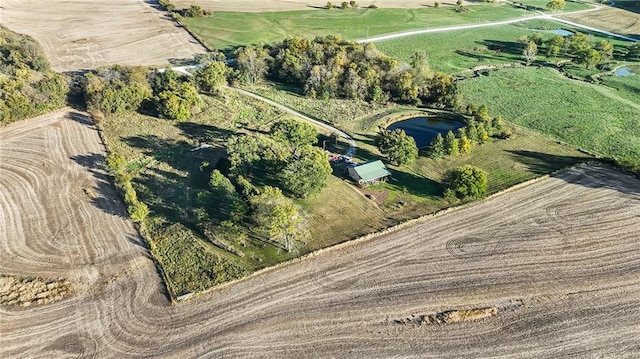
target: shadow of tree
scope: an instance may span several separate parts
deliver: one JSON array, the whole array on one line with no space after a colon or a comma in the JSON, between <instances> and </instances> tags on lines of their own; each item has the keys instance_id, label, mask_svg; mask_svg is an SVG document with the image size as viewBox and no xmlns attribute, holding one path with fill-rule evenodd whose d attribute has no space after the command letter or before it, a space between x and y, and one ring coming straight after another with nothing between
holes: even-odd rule
<instances>
[{"instance_id":1,"label":"shadow of tree","mask_svg":"<svg viewBox=\"0 0 640 359\"><path fill-rule=\"evenodd\" d=\"M95 187L91 188L82 188L85 195L90 198L90 202L99 209L106 213L124 218L129 218L124 203L112 182L111 178L108 174L104 165L105 156L97 153L84 155L78 155L70 157L73 161L87 169L93 175L95 182Z\"/></svg>"},{"instance_id":2,"label":"shadow of tree","mask_svg":"<svg viewBox=\"0 0 640 359\"><path fill-rule=\"evenodd\" d=\"M561 171L550 176L556 178L561 178L567 182L593 188L610 188L624 193L637 195L640 194L640 174L625 174L625 170L614 165L611 165L604 162L599 162L598 165L579 166L576 168L571 168L567 171ZM537 152L520 150L518 151L510 151L516 158L520 162L526 165L529 170L539 175L543 175L584 162L589 158L569 156L562 156ZM612 170L621 172L619 176L611 176Z\"/></svg>"},{"instance_id":3,"label":"shadow of tree","mask_svg":"<svg viewBox=\"0 0 640 359\"><path fill-rule=\"evenodd\" d=\"M523 150L507 150L507 152L511 153L516 160L526 166L528 170L538 175L544 175L576 164L585 161L585 157L562 156L551 154L531 151Z\"/></svg>"}]
</instances>

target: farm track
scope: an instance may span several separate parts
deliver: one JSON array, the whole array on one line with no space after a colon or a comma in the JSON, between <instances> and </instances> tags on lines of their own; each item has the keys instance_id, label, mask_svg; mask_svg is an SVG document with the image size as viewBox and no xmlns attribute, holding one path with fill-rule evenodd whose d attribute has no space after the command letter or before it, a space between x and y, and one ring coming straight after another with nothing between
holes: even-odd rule
<instances>
[{"instance_id":1,"label":"farm track","mask_svg":"<svg viewBox=\"0 0 640 359\"><path fill-rule=\"evenodd\" d=\"M0 308L0 354L3 358L86 357L113 358L149 356L158 357L350 357L385 358L399 356L440 357L559 357L638 356L640 331L640 243L636 237L640 227L640 180L602 167L577 167L564 173L372 239L352 242L252 277L174 306L170 304L146 249L141 244L119 201L100 202L85 195L82 189L91 185L106 200L117 196L106 182L100 162L104 152L95 129L81 114L63 111L0 129L0 273L69 277L77 294L60 302L26 309ZM455 309L498 307L497 316L474 322L422 326L400 320Z\"/></svg>"}]
</instances>

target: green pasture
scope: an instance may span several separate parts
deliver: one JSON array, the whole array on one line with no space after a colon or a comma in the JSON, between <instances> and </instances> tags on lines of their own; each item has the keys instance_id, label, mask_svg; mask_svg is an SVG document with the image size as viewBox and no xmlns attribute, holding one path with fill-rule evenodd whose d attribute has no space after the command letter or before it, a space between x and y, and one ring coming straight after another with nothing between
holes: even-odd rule
<instances>
[{"instance_id":1,"label":"green pasture","mask_svg":"<svg viewBox=\"0 0 640 359\"><path fill-rule=\"evenodd\" d=\"M612 42L616 50L615 55L619 57L622 47L630 43L620 40L548 20L530 20L513 24L418 35L376 42L377 48L386 53L407 62L416 51L425 50L429 58L429 64L434 70L449 73L455 73L478 66L499 65L524 62L522 54L523 45L517 41L520 36L527 36L537 32L547 39L555 35L550 30L561 29L588 34L592 38L592 42L607 40ZM566 65L567 70L574 72L582 77L599 72L594 69L585 72L582 65ZM547 59L542 48L537 57L538 61L554 61L558 59Z\"/></svg>"},{"instance_id":2,"label":"green pasture","mask_svg":"<svg viewBox=\"0 0 640 359\"><path fill-rule=\"evenodd\" d=\"M368 187L360 192L373 195L378 208L382 210L387 220L398 221L423 215L452 205L443 200L441 182L446 172L451 169L467 164L475 165L487 171L489 178L489 192L494 193L524 181L529 180L579 162L588 157L571 146L563 145L541 134L516 125L509 125L515 133L514 137L508 140L491 139L488 143L474 147L471 154L453 158L433 159L423 156L419 157L412 165L399 167L388 164L395 180ZM354 160L361 162L379 159L386 161L374 145L374 139L380 126L384 127L413 114L423 115L423 109L395 105L378 107L376 111L364 111L358 101L313 99L302 97L295 92L273 86L255 86L252 91L325 122L330 123L350 134L356 140L357 148ZM425 110L437 114L440 110ZM452 116L446 113L442 116Z\"/></svg>"},{"instance_id":3,"label":"green pasture","mask_svg":"<svg viewBox=\"0 0 640 359\"><path fill-rule=\"evenodd\" d=\"M210 47L226 51L241 46L263 43L267 44L279 41L288 37L297 36L311 37L329 35L336 35L352 41L380 35L427 28L482 23L526 16L534 13L505 4L482 4L468 7L469 11L465 13L458 13L453 6L442 6L438 8L426 7L418 9L346 9L289 11L281 12L215 12L212 16L203 18L188 18L184 20L185 25L207 43Z\"/></svg>"},{"instance_id":4,"label":"green pasture","mask_svg":"<svg viewBox=\"0 0 640 359\"><path fill-rule=\"evenodd\" d=\"M508 120L601 156L627 161L636 165L640 164L640 101L638 81L619 78L606 79L605 83L611 85L618 84L622 89L617 91L615 88L568 79L555 70L547 68L518 68L490 72L488 76L465 80L460 85L463 101L475 103L486 103L493 115L501 115Z\"/></svg>"}]
</instances>

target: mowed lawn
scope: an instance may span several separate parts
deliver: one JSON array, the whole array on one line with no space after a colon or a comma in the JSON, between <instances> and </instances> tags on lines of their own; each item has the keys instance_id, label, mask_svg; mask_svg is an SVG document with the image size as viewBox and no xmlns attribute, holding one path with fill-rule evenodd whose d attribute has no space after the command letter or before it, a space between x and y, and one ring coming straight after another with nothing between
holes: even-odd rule
<instances>
[{"instance_id":1,"label":"mowed lawn","mask_svg":"<svg viewBox=\"0 0 640 359\"><path fill-rule=\"evenodd\" d=\"M509 25L496 26L418 35L376 42L376 47L388 54L407 62L416 51L425 50L429 58L429 64L434 70L449 73L456 73L476 66L505 64L510 63L520 63L524 61L522 53L523 45L517 41L519 37L539 33L545 40L555 35L550 30L562 29L574 32L581 32L589 35L594 43L603 40L611 41L616 49L616 55L620 53L621 48L631 43L581 29L547 20L530 20ZM542 49L537 57L537 61L547 61ZM579 66L580 70L585 66ZM590 73L599 71L592 70Z\"/></svg>"},{"instance_id":2,"label":"mowed lawn","mask_svg":"<svg viewBox=\"0 0 640 359\"><path fill-rule=\"evenodd\" d=\"M490 75L463 81L460 85L463 101L488 105L493 115L501 115L508 120L605 157L624 160L636 165L640 165L640 96L629 96L634 90L637 95L639 89L632 86L621 91L605 86L586 83L567 79L555 70L547 68L519 68L494 71Z\"/></svg>"},{"instance_id":3,"label":"mowed lawn","mask_svg":"<svg viewBox=\"0 0 640 359\"><path fill-rule=\"evenodd\" d=\"M453 6L443 6L439 8L427 7L416 9L352 9L314 10L252 13L230 12L215 12L212 16L203 18L188 18L184 20L185 25L199 36L212 48L223 50L229 50L239 46L262 43L267 44L279 41L288 37L296 36L313 37L333 34L346 39L356 40L379 35L434 27L451 26L463 24L483 23L520 17L532 13L506 4L485 4L470 6L468 13L458 13Z\"/></svg>"}]
</instances>

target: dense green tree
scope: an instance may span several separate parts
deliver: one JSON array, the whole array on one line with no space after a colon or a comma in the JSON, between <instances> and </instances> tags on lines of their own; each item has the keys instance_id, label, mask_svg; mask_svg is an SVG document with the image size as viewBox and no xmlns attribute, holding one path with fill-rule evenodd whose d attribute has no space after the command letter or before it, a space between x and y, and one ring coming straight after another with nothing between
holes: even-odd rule
<instances>
[{"instance_id":1,"label":"dense green tree","mask_svg":"<svg viewBox=\"0 0 640 359\"><path fill-rule=\"evenodd\" d=\"M445 151L447 155L454 157L459 155L459 141L456 137L452 131L448 131L446 135L445 134L444 143Z\"/></svg>"},{"instance_id":2,"label":"dense green tree","mask_svg":"<svg viewBox=\"0 0 640 359\"><path fill-rule=\"evenodd\" d=\"M430 156L433 158L439 158L445 155L446 153L445 144L443 136L439 133L433 139L430 144Z\"/></svg>"},{"instance_id":3,"label":"dense green tree","mask_svg":"<svg viewBox=\"0 0 640 359\"><path fill-rule=\"evenodd\" d=\"M596 44L595 48L599 53L601 62L605 63L610 61L613 57L614 49L613 43L609 42L611 41L602 40Z\"/></svg>"},{"instance_id":4,"label":"dense green tree","mask_svg":"<svg viewBox=\"0 0 640 359\"><path fill-rule=\"evenodd\" d=\"M529 66L535 59L538 52L538 47L536 43L532 41L529 41L525 46L523 50L523 55L525 59L526 65L527 66Z\"/></svg>"},{"instance_id":5,"label":"dense green tree","mask_svg":"<svg viewBox=\"0 0 640 359\"><path fill-rule=\"evenodd\" d=\"M466 135L472 143L476 143L479 142L479 135L478 124L477 126L474 120L471 124L470 122L466 127Z\"/></svg>"},{"instance_id":6,"label":"dense green tree","mask_svg":"<svg viewBox=\"0 0 640 359\"><path fill-rule=\"evenodd\" d=\"M383 102L389 99L416 104L421 103L442 107L455 107L458 97L458 90L453 77L445 74L432 74L426 62L426 53L418 52L413 58L411 67L376 50L373 44L364 45L340 39L334 36L326 36L310 40L293 37L273 46L270 54L273 60L269 62L270 72L274 79L298 86L310 97L324 99L338 97L361 99L373 102Z\"/></svg>"},{"instance_id":7,"label":"dense green tree","mask_svg":"<svg viewBox=\"0 0 640 359\"><path fill-rule=\"evenodd\" d=\"M286 119L276 122L271 128L271 134L273 139L281 143L289 145L294 155L298 154L301 147L313 144L317 142L317 130L311 125L305 122L292 119Z\"/></svg>"},{"instance_id":8,"label":"dense green tree","mask_svg":"<svg viewBox=\"0 0 640 359\"><path fill-rule=\"evenodd\" d=\"M489 134L484 125L485 124L480 124L478 132L478 141L481 145L482 144L487 142L489 138Z\"/></svg>"},{"instance_id":9,"label":"dense green tree","mask_svg":"<svg viewBox=\"0 0 640 359\"><path fill-rule=\"evenodd\" d=\"M117 65L100 68L95 72L89 72L83 77L82 85L87 107L91 111L99 111L103 113L120 113L126 111L133 111L138 110L142 102L152 97L152 91L149 85L145 68L141 67L129 67Z\"/></svg>"},{"instance_id":10,"label":"dense green tree","mask_svg":"<svg viewBox=\"0 0 640 359\"><path fill-rule=\"evenodd\" d=\"M467 154L471 153L472 147L472 143L470 139L464 134L458 139L459 141L459 153L462 154Z\"/></svg>"},{"instance_id":11,"label":"dense green tree","mask_svg":"<svg viewBox=\"0 0 640 359\"><path fill-rule=\"evenodd\" d=\"M252 212L252 218L256 225L256 232L265 236L289 252L293 249L296 243L302 242L309 238L309 230L307 221L301 209L290 199L284 196L279 188L266 186L256 195L251 198Z\"/></svg>"},{"instance_id":12,"label":"dense green tree","mask_svg":"<svg viewBox=\"0 0 640 359\"><path fill-rule=\"evenodd\" d=\"M229 138L226 145L227 147L228 158L231 165L231 172L237 175L244 175L249 173L254 164L262 158L263 145L260 137L253 135L237 135Z\"/></svg>"},{"instance_id":13,"label":"dense green tree","mask_svg":"<svg viewBox=\"0 0 640 359\"><path fill-rule=\"evenodd\" d=\"M585 64L586 70L596 65L600 64L602 60L600 52L595 49L589 47L589 48L585 49L578 54L578 62Z\"/></svg>"},{"instance_id":14,"label":"dense green tree","mask_svg":"<svg viewBox=\"0 0 640 359\"><path fill-rule=\"evenodd\" d=\"M222 87L226 85L226 79L228 71L228 68L225 62L216 61L212 61L207 63L196 71L195 78L198 89L202 92L209 93L218 93Z\"/></svg>"},{"instance_id":15,"label":"dense green tree","mask_svg":"<svg viewBox=\"0 0 640 359\"><path fill-rule=\"evenodd\" d=\"M235 66L238 72L240 81L246 83L253 84L263 79L268 71L268 61L270 61L270 57L268 51L262 47L248 46L239 49L234 52L235 58Z\"/></svg>"},{"instance_id":16,"label":"dense green tree","mask_svg":"<svg viewBox=\"0 0 640 359\"><path fill-rule=\"evenodd\" d=\"M640 60L640 43L636 43L631 45L627 48L627 52L626 57L633 60Z\"/></svg>"},{"instance_id":17,"label":"dense green tree","mask_svg":"<svg viewBox=\"0 0 640 359\"><path fill-rule=\"evenodd\" d=\"M438 107L455 108L458 102L458 93L457 86L452 76L442 73L437 73L428 81L430 82L429 89L429 96L425 101Z\"/></svg>"},{"instance_id":18,"label":"dense green tree","mask_svg":"<svg viewBox=\"0 0 640 359\"><path fill-rule=\"evenodd\" d=\"M558 57L562 51L564 47L564 42L565 40L563 36L559 35L555 35L549 39L546 43L546 56L549 58L554 58L554 59Z\"/></svg>"},{"instance_id":19,"label":"dense green tree","mask_svg":"<svg viewBox=\"0 0 640 359\"><path fill-rule=\"evenodd\" d=\"M565 5L566 5L565 0L552 0L547 3L547 8L553 11L558 11L564 9Z\"/></svg>"},{"instance_id":20,"label":"dense green tree","mask_svg":"<svg viewBox=\"0 0 640 359\"><path fill-rule=\"evenodd\" d=\"M418 149L414 138L406 134L404 130L399 129L393 130L387 130L385 129L380 131L376 139L376 145L382 154L386 156L390 162L396 163L397 165L410 164L418 157Z\"/></svg>"},{"instance_id":21,"label":"dense green tree","mask_svg":"<svg viewBox=\"0 0 640 359\"><path fill-rule=\"evenodd\" d=\"M456 197L464 200L480 198L486 194L488 185L487 173L477 167L469 165L465 165L449 172L446 176L444 182L449 192Z\"/></svg>"},{"instance_id":22,"label":"dense green tree","mask_svg":"<svg viewBox=\"0 0 640 359\"><path fill-rule=\"evenodd\" d=\"M210 191L210 198L206 204L209 212L211 216L221 222L225 220L230 220L236 223L242 219L247 210L244 202L229 179L222 174L219 170L215 169L211 174L209 183Z\"/></svg>"},{"instance_id":23,"label":"dense green tree","mask_svg":"<svg viewBox=\"0 0 640 359\"><path fill-rule=\"evenodd\" d=\"M186 81L184 82L180 82L172 89L165 90L158 95L158 111L163 117L174 120L183 121L189 119L195 109L199 108L202 102L194 85Z\"/></svg>"},{"instance_id":24,"label":"dense green tree","mask_svg":"<svg viewBox=\"0 0 640 359\"><path fill-rule=\"evenodd\" d=\"M212 13L211 11L203 9L201 6L197 5L192 5L188 8L181 11L184 17L198 18L211 15Z\"/></svg>"},{"instance_id":25,"label":"dense green tree","mask_svg":"<svg viewBox=\"0 0 640 359\"><path fill-rule=\"evenodd\" d=\"M282 185L283 190L297 197L304 198L311 194L316 193L326 186L328 178L332 171L331 165L329 163L326 153L320 148L307 145L301 148L299 157L291 159L279 174L279 178Z\"/></svg>"}]
</instances>

